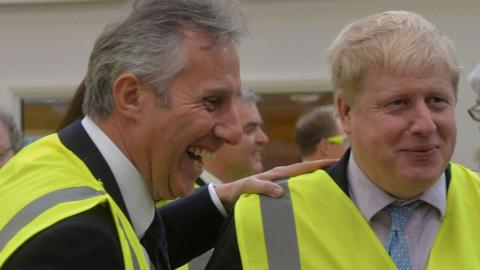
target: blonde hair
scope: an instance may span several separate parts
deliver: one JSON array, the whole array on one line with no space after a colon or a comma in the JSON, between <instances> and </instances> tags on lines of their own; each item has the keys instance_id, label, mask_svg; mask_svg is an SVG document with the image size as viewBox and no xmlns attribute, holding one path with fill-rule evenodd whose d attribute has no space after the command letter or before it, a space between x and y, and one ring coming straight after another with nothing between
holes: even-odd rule
<instances>
[{"instance_id":1,"label":"blonde hair","mask_svg":"<svg viewBox=\"0 0 480 270\"><path fill-rule=\"evenodd\" d=\"M418 74L422 72L437 72L448 70L451 76L451 80L456 96L458 85L459 71L453 46L449 38L442 33L431 23L419 15L412 12L402 11L388 11L372 15L362 19L354 21L344 28L330 46L328 50L328 55L331 67L331 77L335 90L336 97L343 97L347 103L352 104L356 94L361 88L370 72L388 72L393 74L404 75Z\"/></svg>"}]
</instances>

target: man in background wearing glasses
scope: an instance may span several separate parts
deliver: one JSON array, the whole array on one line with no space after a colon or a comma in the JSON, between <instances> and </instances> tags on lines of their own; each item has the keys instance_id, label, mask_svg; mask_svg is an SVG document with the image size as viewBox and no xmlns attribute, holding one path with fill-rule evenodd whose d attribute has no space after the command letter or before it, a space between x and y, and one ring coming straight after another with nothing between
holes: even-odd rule
<instances>
[{"instance_id":1,"label":"man in background wearing glasses","mask_svg":"<svg viewBox=\"0 0 480 270\"><path fill-rule=\"evenodd\" d=\"M347 137L340 125L339 121L332 110L321 108L316 108L311 111L301 116L297 122L295 130L295 141L298 147L300 155L302 161L306 161L324 159L338 159L344 154L348 147L348 142Z\"/></svg>"},{"instance_id":2,"label":"man in background wearing glasses","mask_svg":"<svg viewBox=\"0 0 480 270\"><path fill-rule=\"evenodd\" d=\"M0 168L2 168L5 163L19 150L21 143L21 135L11 116L0 110Z\"/></svg>"}]
</instances>

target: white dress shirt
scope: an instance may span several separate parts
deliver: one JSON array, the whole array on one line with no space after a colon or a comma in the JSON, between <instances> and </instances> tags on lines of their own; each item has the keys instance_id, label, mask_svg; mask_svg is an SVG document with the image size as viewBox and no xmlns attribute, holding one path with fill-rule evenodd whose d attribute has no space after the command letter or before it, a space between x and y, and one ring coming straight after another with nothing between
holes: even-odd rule
<instances>
[{"instance_id":1,"label":"white dress shirt","mask_svg":"<svg viewBox=\"0 0 480 270\"><path fill-rule=\"evenodd\" d=\"M223 181L222 181L217 177L206 170L203 170L203 171L200 177L206 184L220 185L223 184Z\"/></svg>"},{"instance_id":2,"label":"white dress shirt","mask_svg":"<svg viewBox=\"0 0 480 270\"><path fill-rule=\"evenodd\" d=\"M208 184L208 188L210 195L211 198L213 202L219 211L224 217L228 216L227 212L217 195L214 188L215 186L222 185L223 183L220 179L215 176L207 171L208 170L203 170L203 171L200 177L205 183L206 184Z\"/></svg>"},{"instance_id":3,"label":"white dress shirt","mask_svg":"<svg viewBox=\"0 0 480 270\"><path fill-rule=\"evenodd\" d=\"M389 231L390 221L389 214L384 208L391 203L401 205L407 204L415 200L421 200L425 202L412 213L407 222L405 230L406 234L408 248L412 270L418 270L425 269L428 257L441 222L445 214L446 206L446 179L444 173L434 185L417 198L407 201L403 201L388 194L372 182L362 171L355 160L353 152L352 152L348 161L347 176L349 183L349 192L352 200L370 225L385 247Z\"/></svg>"},{"instance_id":4,"label":"white dress shirt","mask_svg":"<svg viewBox=\"0 0 480 270\"><path fill-rule=\"evenodd\" d=\"M82 119L81 123L89 136L100 152L106 161L114 176L119 188L138 239L141 239L153 221L155 213L155 204L141 175L131 162L100 128L87 116ZM153 269L148 253L142 245L143 252L148 261L151 269Z\"/></svg>"},{"instance_id":5,"label":"white dress shirt","mask_svg":"<svg viewBox=\"0 0 480 270\"><path fill-rule=\"evenodd\" d=\"M134 229L139 239L141 238L152 223L155 213L155 205L146 184L138 170L122 152L98 126L87 116L81 122L87 133L97 147L109 166L118 185L129 215L133 224Z\"/></svg>"}]
</instances>

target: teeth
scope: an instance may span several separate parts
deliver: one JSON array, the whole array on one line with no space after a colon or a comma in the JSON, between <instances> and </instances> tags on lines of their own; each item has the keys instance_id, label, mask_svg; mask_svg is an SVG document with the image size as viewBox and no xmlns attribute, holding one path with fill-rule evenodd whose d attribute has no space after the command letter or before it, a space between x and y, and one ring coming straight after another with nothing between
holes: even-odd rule
<instances>
[{"instance_id":1,"label":"teeth","mask_svg":"<svg viewBox=\"0 0 480 270\"><path fill-rule=\"evenodd\" d=\"M191 153L192 153L197 156L199 156L203 158L214 159L216 153L208 151L207 149L196 146L190 146L186 149Z\"/></svg>"}]
</instances>

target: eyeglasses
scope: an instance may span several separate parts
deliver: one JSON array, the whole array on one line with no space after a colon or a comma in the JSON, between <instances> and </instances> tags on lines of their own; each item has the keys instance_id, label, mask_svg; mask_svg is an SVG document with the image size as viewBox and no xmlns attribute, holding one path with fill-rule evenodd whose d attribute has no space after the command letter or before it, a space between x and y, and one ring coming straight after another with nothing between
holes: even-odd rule
<instances>
[{"instance_id":1,"label":"eyeglasses","mask_svg":"<svg viewBox=\"0 0 480 270\"><path fill-rule=\"evenodd\" d=\"M329 143L336 144L340 144L348 142L348 137L345 135L333 135L335 136L330 136L324 139Z\"/></svg>"},{"instance_id":2,"label":"eyeglasses","mask_svg":"<svg viewBox=\"0 0 480 270\"><path fill-rule=\"evenodd\" d=\"M477 104L475 105L469 109L468 108L468 112L471 117L474 121L480 122L480 104Z\"/></svg>"},{"instance_id":3,"label":"eyeglasses","mask_svg":"<svg viewBox=\"0 0 480 270\"><path fill-rule=\"evenodd\" d=\"M13 150L13 147L11 146L5 149L1 150L0 151L0 160L2 160L8 153L8 152Z\"/></svg>"}]
</instances>

